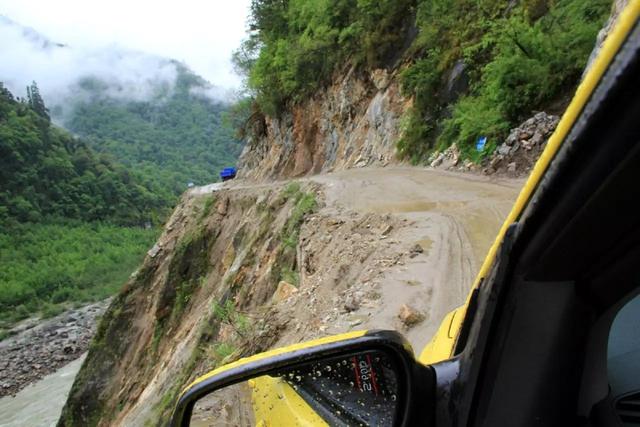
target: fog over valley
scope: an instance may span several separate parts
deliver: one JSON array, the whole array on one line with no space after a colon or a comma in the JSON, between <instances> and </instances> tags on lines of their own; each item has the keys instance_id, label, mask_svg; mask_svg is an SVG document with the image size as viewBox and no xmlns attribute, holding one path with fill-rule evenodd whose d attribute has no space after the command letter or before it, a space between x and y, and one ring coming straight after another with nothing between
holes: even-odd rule
<instances>
[{"instance_id":1,"label":"fog over valley","mask_svg":"<svg viewBox=\"0 0 640 427\"><path fill-rule=\"evenodd\" d=\"M95 96L96 91L108 98L140 101L167 95L173 90L178 72L177 67L188 67L174 60L124 48L115 44L92 47L78 47L53 41L35 30L21 25L0 14L0 50L2 57L0 64L0 81L17 96L26 97L26 86L36 81L45 100L50 107L55 119L64 110L60 107L71 100L77 100L87 95L87 81L92 82L90 95ZM191 88L194 95L204 96L218 101L226 99L231 95L231 90L217 87L207 83L203 80L197 88Z\"/></svg>"}]
</instances>

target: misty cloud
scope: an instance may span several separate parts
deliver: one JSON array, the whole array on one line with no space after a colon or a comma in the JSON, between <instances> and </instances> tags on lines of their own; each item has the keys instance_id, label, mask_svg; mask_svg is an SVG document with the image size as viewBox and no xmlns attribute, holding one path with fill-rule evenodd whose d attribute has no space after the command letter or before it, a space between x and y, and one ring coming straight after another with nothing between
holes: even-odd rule
<instances>
[{"instance_id":1,"label":"misty cloud","mask_svg":"<svg viewBox=\"0 0 640 427\"><path fill-rule=\"evenodd\" d=\"M178 72L175 61L126 49L114 45L91 48L70 46L57 43L48 39L34 30L17 24L7 18L0 16L0 80L17 96L25 96L27 84L36 81L47 104L51 107L65 103L70 98L77 100L82 97L83 83L89 80L101 83L101 94L115 99L145 100L160 93L170 93L174 85ZM228 94L213 85L202 88L198 95L220 100Z\"/></svg>"}]
</instances>

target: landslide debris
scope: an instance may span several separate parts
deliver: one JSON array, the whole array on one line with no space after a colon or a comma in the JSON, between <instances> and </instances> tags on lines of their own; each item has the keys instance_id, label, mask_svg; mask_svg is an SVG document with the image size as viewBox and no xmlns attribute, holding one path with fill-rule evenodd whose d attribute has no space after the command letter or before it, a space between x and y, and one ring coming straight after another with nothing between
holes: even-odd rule
<instances>
[{"instance_id":1,"label":"landslide debris","mask_svg":"<svg viewBox=\"0 0 640 427\"><path fill-rule=\"evenodd\" d=\"M400 309L398 316L406 328L410 328L423 321L425 318L424 314L423 314L413 307L407 304L403 304Z\"/></svg>"},{"instance_id":2,"label":"landslide debris","mask_svg":"<svg viewBox=\"0 0 640 427\"><path fill-rule=\"evenodd\" d=\"M124 287L105 314L63 411L59 426L126 425L157 425L166 420L180 390L196 377L221 364L274 347L347 330L363 323L367 317L355 316L349 310L376 307L380 297L378 280L386 268L398 264L409 253L390 253L389 246L395 233L407 226L403 220L387 215L322 209L324 196L318 183L295 183L220 190L210 194L186 194L166 225L165 231L136 274Z\"/></svg>"},{"instance_id":3,"label":"landslide debris","mask_svg":"<svg viewBox=\"0 0 640 427\"><path fill-rule=\"evenodd\" d=\"M485 175L501 175L513 178L527 176L544 149L548 140L558 125L560 117L543 112L539 112L510 131L508 136L491 155L477 164L469 160L462 161L462 155L456 144L454 144L441 152L434 152L428 159L428 164L433 168L466 172L480 172Z\"/></svg>"}]
</instances>

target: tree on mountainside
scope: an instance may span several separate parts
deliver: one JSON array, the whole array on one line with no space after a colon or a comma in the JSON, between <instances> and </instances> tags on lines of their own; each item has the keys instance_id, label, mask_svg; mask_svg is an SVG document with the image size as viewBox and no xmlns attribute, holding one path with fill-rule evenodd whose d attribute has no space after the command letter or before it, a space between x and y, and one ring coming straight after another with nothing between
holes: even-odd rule
<instances>
[{"instance_id":1,"label":"tree on mountainside","mask_svg":"<svg viewBox=\"0 0 640 427\"><path fill-rule=\"evenodd\" d=\"M338 75L352 69L365 76L378 67L399 71L403 94L414 101L402 119L402 137L397 146L399 154L416 162L424 161L434 149L443 149L455 142L466 157L474 153L474 140L482 134L494 141L501 139L510 127L535 110L555 105L573 91L594 44L596 36L611 10L611 0L524 0L517 2L498 0L252 0L248 38L234 56L235 66L245 74L249 93L262 113L269 116L279 116L294 104L307 100ZM464 76L466 89L454 94L448 89L454 75Z\"/></svg>"},{"instance_id":2,"label":"tree on mountainside","mask_svg":"<svg viewBox=\"0 0 640 427\"><path fill-rule=\"evenodd\" d=\"M15 321L38 314L53 315L63 310L69 301L93 301L113 294L136 266L155 237L157 230L140 227L149 223L158 223L168 206L156 193L153 183L145 182L137 171L128 171L104 154L96 154L85 142L50 124L45 116L46 108L35 83L29 87L27 101L17 100L0 82L0 266L0 334Z\"/></svg>"},{"instance_id":3,"label":"tree on mountainside","mask_svg":"<svg viewBox=\"0 0 640 427\"><path fill-rule=\"evenodd\" d=\"M33 81L31 85L27 87L27 101L30 108L49 123L50 121L49 111L46 107L43 99L40 94L39 89L35 81Z\"/></svg>"}]
</instances>

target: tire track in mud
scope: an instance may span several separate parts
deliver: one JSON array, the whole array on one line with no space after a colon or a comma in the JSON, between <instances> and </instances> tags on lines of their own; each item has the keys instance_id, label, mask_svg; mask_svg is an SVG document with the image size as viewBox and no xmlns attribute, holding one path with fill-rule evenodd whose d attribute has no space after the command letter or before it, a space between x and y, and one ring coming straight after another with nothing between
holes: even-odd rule
<instances>
[{"instance_id":1,"label":"tire track in mud","mask_svg":"<svg viewBox=\"0 0 640 427\"><path fill-rule=\"evenodd\" d=\"M388 213L406 221L407 226L393 232L391 237L393 244L388 247L388 256L403 255L403 260L386 270L377 283L380 296L375 309L362 308L352 314L356 318L369 319L353 329L394 329L402 331L418 354L435 333L445 315L464 302L479 267L498 230L516 198L523 180L491 180L474 175L447 173L416 168L374 169L352 170L313 178L325 185L327 209L344 208L359 212ZM397 317L402 304L408 304L425 315L425 321L410 329L405 328ZM411 248L416 244L426 246L423 253L409 256Z\"/></svg>"}]
</instances>

